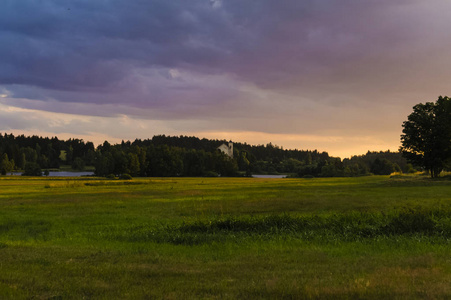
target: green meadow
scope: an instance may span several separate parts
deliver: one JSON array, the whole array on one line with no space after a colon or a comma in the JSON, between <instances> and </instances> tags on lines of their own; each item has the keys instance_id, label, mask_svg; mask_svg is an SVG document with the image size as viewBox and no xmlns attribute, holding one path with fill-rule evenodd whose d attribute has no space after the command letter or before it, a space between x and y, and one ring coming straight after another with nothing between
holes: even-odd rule
<instances>
[{"instance_id":1,"label":"green meadow","mask_svg":"<svg viewBox=\"0 0 451 300\"><path fill-rule=\"evenodd\" d=\"M431 179L418 176L373 176L354 178L276 179L234 178L144 178L127 181L92 178L54 178L0 177L0 299L311 299L348 299L352 298L371 299L442 299L451 297L451 182L448 178Z\"/></svg>"}]
</instances>

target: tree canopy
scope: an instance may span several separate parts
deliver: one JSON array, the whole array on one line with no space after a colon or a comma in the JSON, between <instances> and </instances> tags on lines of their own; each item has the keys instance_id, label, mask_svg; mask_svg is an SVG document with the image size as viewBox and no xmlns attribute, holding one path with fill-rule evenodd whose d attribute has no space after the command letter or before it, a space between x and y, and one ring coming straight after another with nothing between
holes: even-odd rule
<instances>
[{"instance_id":1,"label":"tree canopy","mask_svg":"<svg viewBox=\"0 0 451 300\"><path fill-rule=\"evenodd\" d=\"M432 177L438 177L442 170L449 165L451 154L451 98L440 96L435 103L431 102L422 103L418 104L413 107L413 112L408 116L408 120L403 123L403 133L401 136L401 145L400 150L406 158L414 164L420 166L429 171Z\"/></svg>"}]
</instances>

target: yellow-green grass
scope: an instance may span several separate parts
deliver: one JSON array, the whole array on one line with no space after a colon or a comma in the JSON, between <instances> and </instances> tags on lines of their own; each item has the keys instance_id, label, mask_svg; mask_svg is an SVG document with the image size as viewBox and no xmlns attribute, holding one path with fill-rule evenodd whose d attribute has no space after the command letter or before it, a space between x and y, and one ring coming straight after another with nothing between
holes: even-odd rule
<instances>
[{"instance_id":1,"label":"yellow-green grass","mask_svg":"<svg viewBox=\"0 0 451 300\"><path fill-rule=\"evenodd\" d=\"M79 299L83 298L106 299L127 299L158 298L169 299L198 298L217 299L256 298L279 299L330 298L445 298L451 294L451 180L431 180L420 176L373 176L356 178L290 179L216 178L145 178L126 181L91 178L46 178L0 177L0 299Z\"/></svg>"}]
</instances>

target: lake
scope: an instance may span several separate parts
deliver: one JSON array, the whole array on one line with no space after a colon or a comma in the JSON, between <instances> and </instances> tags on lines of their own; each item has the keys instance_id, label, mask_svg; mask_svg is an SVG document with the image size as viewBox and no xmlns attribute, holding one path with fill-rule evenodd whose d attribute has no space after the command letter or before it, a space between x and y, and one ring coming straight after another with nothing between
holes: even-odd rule
<instances>
[{"instance_id":1,"label":"lake","mask_svg":"<svg viewBox=\"0 0 451 300\"><path fill-rule=\"evenodd\" d=\"M60 171L58 172L54 171L50 171L48 176L51 177L76 177L93 175L95 174L92 172L76 172ZM22 172L14 172L11 174L16 175L22 175Z\"/></svg>"}]
</instances>

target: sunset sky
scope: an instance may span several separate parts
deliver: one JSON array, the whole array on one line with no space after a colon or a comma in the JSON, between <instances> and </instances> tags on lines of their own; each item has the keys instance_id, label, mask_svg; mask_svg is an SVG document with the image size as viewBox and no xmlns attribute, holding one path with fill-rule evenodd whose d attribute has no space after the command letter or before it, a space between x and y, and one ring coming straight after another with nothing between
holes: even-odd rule
<instances>
[{"instance_id":1,"label":"sunset sky","mask_svg":"<svg viewBox=\"0 0 451 300\"><path fill-rule=\"evenodd\" d=\"M273 143L288 149L317 149L342 158L371 151L398 150L402 124L416 103L436 100L439 95L451 95L451 1L389 0L257 0L79 0L1 0L0 8L0 132L19 134L81 138L96 143L150 138L157 134L194 136L259 144Z\"/></svg>"}]
</instances>

